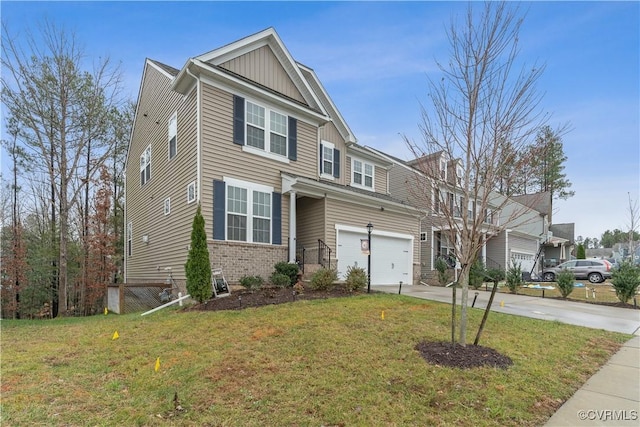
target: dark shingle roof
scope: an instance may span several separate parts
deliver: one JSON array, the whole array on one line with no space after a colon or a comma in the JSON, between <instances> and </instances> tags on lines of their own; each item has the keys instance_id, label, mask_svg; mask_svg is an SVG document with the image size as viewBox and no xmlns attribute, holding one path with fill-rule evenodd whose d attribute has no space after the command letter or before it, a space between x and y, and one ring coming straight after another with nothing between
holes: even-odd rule
<instances>
[{"instance_id":1,"label":"dark shingle roof","mask_svg":"<svg viewBox=\"0 0 640 427\"><path fill-rule=\"evenodd\" d=\"M161 63L155 60L149 59L149 61L161 68L168 73L175 77L179 72L180 70L177 69L168 65Z\"/></svg>"}]
</instances>

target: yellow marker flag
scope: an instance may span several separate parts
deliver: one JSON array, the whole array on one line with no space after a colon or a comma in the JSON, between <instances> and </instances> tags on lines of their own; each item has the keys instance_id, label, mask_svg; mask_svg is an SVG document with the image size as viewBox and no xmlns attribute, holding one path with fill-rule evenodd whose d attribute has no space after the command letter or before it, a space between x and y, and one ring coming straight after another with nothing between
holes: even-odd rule
<instances>
[{"instance_id":1,"label":"yellow marker flag","mask_svg":"<svg viewBox=\"0 0 640 427\"><path fill-rule=\"evenodd\" d=\"M160 367L160 358L158 357L155 363L155 368L154 368L156 372L159 371Z\"/></svg>"},{"instance_id":2,"label":"yellow marker flag","mask_svg":"<svg viewBox=\"0 0 640 427\"><path fill-rule=\"evenodd\" d=\"M107 315L108 313L108 309L106 306L104 309L104 315Z\"/></svg>"},{"instance_id":3,"label":"yellow marker flag","mask_svg":"<svg viewBox=\"0 0 640 427\"><path fill-rule=\"evenodd\" d=\"M383 321L385 317L384 312L383 310L381 313L381 318Z\"/></svg>"},{"instance_id":4,"label":"yellow marker flag","mask_svg":"<svg viewBox=\"0 0 640 427\"><path fill-rule=\"evenodd\" d=\"M501 307L504 307L504 301L501 301L500 304Z\"/></svg>"},{"instance_id":5,"label":"yellow marker flag","mask_svg":"<svg viewBox=\"0 0 640 427\"><path fill-rule=\"evenodd\" d=\"M115 340L119 338L119 335L117 331L115 331L113 335L112 340Z\"/></svg>"}]
</instances>

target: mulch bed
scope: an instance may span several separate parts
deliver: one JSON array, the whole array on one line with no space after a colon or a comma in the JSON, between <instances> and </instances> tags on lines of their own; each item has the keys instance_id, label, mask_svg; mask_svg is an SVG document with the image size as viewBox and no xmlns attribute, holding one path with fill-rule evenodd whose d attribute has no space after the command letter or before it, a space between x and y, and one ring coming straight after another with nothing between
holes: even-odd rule
<instances>
[{"instance_id":1,"label":"mulch bed","mask_svg":"<svg viewBox=\"0 0 640 427\"><path fill-rule=\"evenodd\" d=\"M466 369L488 366L505 369L513 364L512 360L508 357L499 353L495 350L487 347L472 345L463 346L459 344L453 344L449 342L423 342L416 345L415 349L420 352L421 356L428 362L436 365Z\"/></svg>"},{"instance_id":2,"label":"mulch bed","mask_svg":"<svg viewBox=\"0 0 640 427\"><path fill-rule=\"evenodd\" d=\"M301 293L291 288L263 287L252 291L241 288L241 290L234 290L233 287L229 296L214 298L203 303L191 307L192 310L239 310L254 307L279 304L303 300L323 299L341 297L347 297L360 294L363 292L350 292L339 286L335 286L330 289L321 291L305 288Z\"/></svg>"}]
</instances>

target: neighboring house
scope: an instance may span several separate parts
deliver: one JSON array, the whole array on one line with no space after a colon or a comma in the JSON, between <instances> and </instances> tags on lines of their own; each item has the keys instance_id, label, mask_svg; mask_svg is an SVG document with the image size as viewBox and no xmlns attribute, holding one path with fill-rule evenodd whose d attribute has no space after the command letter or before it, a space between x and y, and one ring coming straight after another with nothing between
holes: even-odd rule
<instances>
[{"instance_id":1,"label":"neighboring house","mask_svg":"<svg viewBox=\"0 0 640 427\"><path fill-rule=\"evenodd\" d=\"M200 204L204 218L212 267L222 268L228 281L237 282L245 275L259 275L267 279L278 261L302 262L303 247L305 264L322 264L336 268L343 279L349 265L367 268L367 257L361 249L361 241L367 238L367 224L372 223L371 278L372 284L414 283L420 276L419 259L420 211L390 196L388 189L393 162L359 146L354 136L312 69L295 61L275 31L271 28L188 60L180 70L150 59L145 62L126 165L126 212L125 281L129 283L164 280L166 267L171 267L174 277L184 281L193 218Z\"/></svg>"},{"instance_id":2,"label":"neighboring house","mask_svg":"<svg viewBox=\"0 0 640 427\"><path fill-rule=\"evenodd\" d=\"M389 186L391 194L409 204L416 206L422 212L420 246L421 278L431 281L436 276L435 263L438 257L446 257L455 253L455 242L451 241L450 225L443 218L443 214L453 217L457 221L468 220L479 220L484 240L479 257L487 267L507 269L512 261L519 262L524 273L538 273L542 268L539 262L540 248L548 233L549 223L547 215L526 205L492 192L489 198L489 207L483 213L476 209L477 200L465 200L460 190L456 191L456 187L461 184L462 166L461 161L448 159L442 151L409 161L404 161L369 147L366 148L395 164L389 173ZM431 176L439 176L442 180L438 184Z\"/></svg>"}]
</instances>

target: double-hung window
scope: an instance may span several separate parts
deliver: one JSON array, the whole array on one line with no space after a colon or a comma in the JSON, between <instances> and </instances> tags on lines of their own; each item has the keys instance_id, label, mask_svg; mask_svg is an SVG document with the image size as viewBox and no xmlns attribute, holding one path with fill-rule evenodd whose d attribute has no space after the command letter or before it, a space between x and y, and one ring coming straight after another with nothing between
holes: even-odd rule
<instances>
[{"instance_id":1,"label":"double-hung window","mask_svg":"<svg viewBox=\"0 0 640 427\"><path fill-rule=\"evenodd\" d=\"M320 174L323 178L327 178L331 179L340 177L340 150L336 149L334 144L323 140L320 145Z\"/></svg>"},{"instance_id":2,"label":"double-hung window","mask_svg":"<svg viewBox=\"0 0 640 427\"><path fill-rule=\"evenodd\" d=\"M169 120L168 125L168 156L169 160L173 159L177 153L177 113L174 113Z\"/></svg>"},{"instance_id":3,"label":"double-hung window","mask_svg":"<svg viewBox=\"0 0 640 427\"><path fill-rule=\"evenodd\" d=\"M234 123L234 142L249 148L253 153L263 155L281 161L296 160L297 124L296 120L272 109L244 99L240 97L234 97L234 113L236 117Z\"/></svg>"},{"instance_id":4,"label":"double-hung window","mask_svg":"<svg viewBox=\"0 0 640 427\"><path fill-rule=\"evenodd\" d=\"M145 184L150 180L151 176L151 145L149 145L142 154L140 158L140 180L141 186Z\"/></svg>"},{"instance_id":5,"label":"double-hung window","mask_svg":"<svg viewBox=\"0 0 640 427\"><path fill-rule=\"evenodd\" d=\"M272 217L272 189L264 186L233 180L227 180L226 192L227 232L227 240L231 240L258 243L271 243Z\"/></svg>"},{"instance_id":6,"label":"double-hung window","mask_svg":"<svg viewBox=\"0 0 640 427\"><path fill-rule=\"evenodd\" d=\"M373 165L369 163L364 162L357 159L353 159L352 164L352 186L363 187L367 189L373 189L374 169Z\"/></svg>"}]
</instances>

